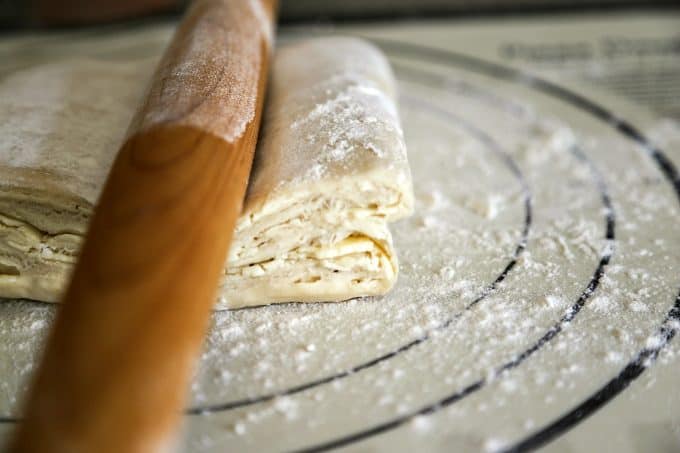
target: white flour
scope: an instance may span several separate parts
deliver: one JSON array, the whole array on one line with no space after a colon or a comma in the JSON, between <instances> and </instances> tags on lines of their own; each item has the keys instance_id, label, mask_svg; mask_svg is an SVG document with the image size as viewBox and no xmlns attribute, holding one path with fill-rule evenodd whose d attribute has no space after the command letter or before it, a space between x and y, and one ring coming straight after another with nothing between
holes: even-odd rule
<instances>
[{"instance_id":1,"label":"white flour","mask_svg":"<svg viewBox=\"0 0 680 453\"><path fill-rule=\"evenodd\" d=\"M537 98L511 111L467 92L445 91L404 81L401 111L415 183L417 209L414 216L397 224L393 230L402 270L396 289L386 297L329 304L294 304L216 313L192 390L192 408L273 394L350 370L348 375L294 394L286 394L232 410L188 418L187 451L292 449L365 429L416 411L484 378L483 388L448 406L437 407L434 414L412 417L405 426L377 437L375 447L397 445L405 451L431 444L431 450L496 451L562 415L618 373L642 348L659 346L664 340L655 333L677 294L680 247L675 226L680 222L678 200L652 161L626 139L576 112L553 118ZM17 413L18 399L33 368L39 344L52 318L52 306L22 302L0 303L0 415ZM441 113L439 108L461 116L487 134L516 162L531 193L532 217L526 247L502 282L484 292L512 259L521 239L526 215L523 187L504 159L455 118ZM659 363L616 399L616 405L642 404L659 380L678 368L677 340L659 356ZM680 159L680 126L666 119L645 132L677 163ZM607 416L642 424L657 416L677 422L677 394L670 394L667 406L655 406L652 411L626 411ZM498 368L531 346L563 316L574 316L551 341L515 368L502 372ZM610 254L611 260L580 312L573 307L593 277L599 261ZM360 370L351 370L425 335L429 338L387 360ZM605 217L614 213L615 240L605 239ZM613 209L605 207L600 190L605 184ZM589 161L583 161L570 150L576 144ZM482 79L475 82L492 91L496 87ZM469 309L465 308L483 294L488 295Z\"/></svg>"},{"instance_id":2,"label":"white flour","mask_svg":"<svg viewBox=\"0 0 680 453\"><path fill-rule=\"evenodd\" d=\"M65 191L79 194L94 204L102 184L92 185L90 181L103 181L131 119L131 113L140 101L146 80L156 64L156 57L115 64L93 60L78 60L55 63L19 71L4 79L0 85L0 135L2 139L2 149L0 153L0 166L45 169L64 176L62 183ZM65 152L73 156L73 160L61 159Z\"/></svg>"}]
</instances>

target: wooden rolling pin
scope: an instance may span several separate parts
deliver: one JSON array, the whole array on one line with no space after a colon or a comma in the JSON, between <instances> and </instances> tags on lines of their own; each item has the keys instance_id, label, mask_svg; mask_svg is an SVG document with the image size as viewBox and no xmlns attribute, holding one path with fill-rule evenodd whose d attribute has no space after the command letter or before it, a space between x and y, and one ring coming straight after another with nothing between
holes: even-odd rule
<instances>
[{"instance_id":1,"label":"wooden rolling pin","mask_svg":"<svg viewBox=\"0 0 680 453\"><path fill-rule=\"evenodd\" d=\"M112 168L95 212L73 276L25 405L24 418L10 444L10 452L170 452L177 441L175 433L208 322L236 220L243 201L260 122L275 15L275 0L198 0L191 6L160 62L144 104L140 108Z\"/></svg>"}]
</instances>

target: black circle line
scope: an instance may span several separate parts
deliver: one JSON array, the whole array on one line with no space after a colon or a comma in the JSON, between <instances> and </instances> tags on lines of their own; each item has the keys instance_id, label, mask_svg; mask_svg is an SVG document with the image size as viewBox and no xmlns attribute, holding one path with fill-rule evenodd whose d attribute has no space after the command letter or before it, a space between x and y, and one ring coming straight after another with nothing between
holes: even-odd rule
<instances>
[{"instance_id":1,"label":"black circle line","mask_svg":"<svg viewBox=\"0 0 680 453\"><path fill-rule=\"evenodd\" d=\"M455 118L459 125L499 156L517 179L522 189L525 215L523 221L522 232L511 259L496 278L486 286L482 290L478 296L464 307L462 311L457 313L425 334L385 354L366 362L335 374L284 390L263 395L219 404L189 408L184 412L189 415L204 415L269 401L279 397L292 395L350 376L394 357L430 339L433 333L447 328L456 320L460 318L465 311L469 310L492 293L515 266L519 257L526 247L532 219L532 197L531 192L521 171L517 165L507 153L487 134L461 119ZM449 117L454 117L447 113Z\"/></svg>"},{"instance_id":2,"label":"black circle line","mask_svg":"<svg viewBox=\"0 0 680 453\"><path fill-rule=\"evenodd\" d=\"M543 444L570 428L596 410L627 387L627 385L644 372L646 361L655 359L661 349L672 339L676 332L671 323L680 320L680 294L658 333L665 339L658 347L650 349L643 349L633 361L611 382L574 411L580 413L579 417L571 418L571 422L562 423L560 428L552 430L551 434L539 444ZM546 93L550 94L586 111L595 117L611 124L622 133L642 146L656 162L664 175L671 182L680 198L680 180L673 164L661 151L652 146L636 129L612 115L603 108L580 96L550 83L531 77L529 81ZM501 78L508 75L521 75L521 72L471 57L441 50L395 42L387 42L383 40L382 45L399 45L420 51L429 51L433 54L442 54L449 58L460 57L459 60L465 60L479 71L486 72ZM533 446L518 444L519 452ZM532 437L539 438L541 431ZM474 385L463 390L473 389ZM484 71L484 69L492 69L495 71Z\"/></svg>"},{"instance_id":3,"label":"black circle line","mask_svg":"<svg viewBox=\"0 0 680 453\"><path fill-rule=\"evenodd\" d=\"M510 155L505 151L488 135L473 125L450 113L434 108L430 109L440 112L457 121L459 125L493 152L499 156L520 184L523 193L524 215L522 230L519 240L514 250L511 258L498 276L490 283L483 288L479 295L464 307L462 311L457 313L425 334L398 348L376 358L335 374L284 390L263 395L224 403L189 408L184 411L186 415L205 415L225 411L269 401L279 397L292 395L347 377L388 360L430 339L432 334L438 331L446 329L466 311L469 310L491 294L506 277L515 266L520 255L525 250L532 221L532 196L531 191L521 171ZM16 423L22 420L18 417L0 416L0 423Z\"/></svg>"},{"instance_id":4,"label":"black circle line","mask_svg":"<svg viewBox=\"0 0 680 453\"><path fill-rule=\"evenodd\" d=\"M472 71L529 87L550 96L561 100L588 113L612 127L644 149L655 162L674 188L676 193L680 199L680 175L671 160L632 125L613 114L600 105L570 90L515 68L507 67L500 64L456 52L398 41L371 38L372 41L388 51L392 48L402 54L411 54L419 58L454 67L463 67Z\"/></svg>"},{"instance_id":5,"label":"black circle line","mask_svg":"<svg viewBox=\"0 0 680 453\"><path fill-rule=\"evenodd\" d=\"M578 159L586 163L598 187L600 194L601 201L605 209L605 231L604 238L606 242L600 254L600 259L591 279L575 303L568 308L563 316L534 343L530 347L499 367L489 376L479 379L460 390L446 397L389 421L374 426L333 440L296 450L295 453L321 452L335 449L349 445L397 428L409 422L416 417L430 415L474 393L515 367L519 365L549 342L556 336L576 317L587 301L598 287L613 254L613 242L615 238L615 213L604 181L599 172L578 147L574 146L569 149Z\"/></svg>"},{"instance_id":6,"label":"black circle line","mask_svg":"<svg viewBox=\"0 0 680 453\"><path fill-rule=\"evenodd\" d=\"M678 294L673 305L656 334L660 340L655 347L642 349L617 375L597 391L561 417L541 428L530 436L501 451L509 453L531 451L539 448L552 440L568 431L591 415L623 391L649 367L656 359L661 351L673 338L677 332L677 328L673 325L680 322L680 294Z\"/></svg>"},{"instance_id":7,"label":"black circle line","mask_svg":"<svg viewBox=\"0 0 680 453\"><path fill-rule=\"evenodd\" d=\"M629 123L611 113L601 106L579 95L559 86L519 71L465 55L407 44L393 42L379 41L381 45L397 45L402 51L404 47L417 48L417 52L429 53L432 57L436 54L447 57L446 63L453 58L468 64L481 72L492 73L497 77L522 82L546 94L551 95L587 112L598 119L610 125L642 148L658 166L660 171L672 186L680 203L680 175L672 161L658 148L653 145L642 133ZM567 413L510 447L502 451L513 452L522 452L536 449L565 433L579 423L587 418L623 391L653 363L662 349L673 339L678 330L675 326L680 320L680 292L673 305L662 322L656 333L661 340L654 348L643 348L618 374L601 388Z\"/></svg>"},{"instance_id":8,"label":"black circle line","mask_svg":"<svg viewBox=\"0 0 680 453\"><path fill-rule=\"evenodd\" d=\"M635 356L618 374L598 390L568 412L507 449L502 450L508 452L522 452L536 449L568 431L591 415L622 392L654 362L663 348L667 346L675 336L678 330L677 325L680 321L680 292L676 297L675 302L660 325L655 334L660 340L653 348L646 347L639 351ZM675 194L680 204L680 175L672 161L659 149L654 146L634 127L600 108L605 115L599 119L616 125L618 130L642 147L656 163L664 176L674 188Z\"/></svg>"},{"instance_id":9,"label":"black circle line","mask_svg":"<svg viewBox=\"0 0 680 453\"><path fill-rule=\"evenodd\" d=\"M577 94L549 82L530 75L524 72L466 55L438 49L396 41L374 39L373 41L385 49L391 47L399 51L414 54L454 67L463 66L481 73L527 85L580 109L611 126L641 147L657 165L662 173L674 188L677 196L680 200L680 176L673 164L660 149L656 148L634 127L610 113L603 107ZM673 325L680 320L680 294L658 331L664 340L655 348L645 348L622 370L620 374L570 413L521 442L509 451L526 451L544 444L567 431L593 413L621 392L646 369L646 360L653 361L661 350L671 341L677 330ZM395 421L353 435L300 451L323 451L349 444L398 427L407 421ZM458 394L469 394L480 388L483 384L478 382L467 387ZM426 414L435 412L438 408L432 407Z\"/></svg>"}]
</instances>

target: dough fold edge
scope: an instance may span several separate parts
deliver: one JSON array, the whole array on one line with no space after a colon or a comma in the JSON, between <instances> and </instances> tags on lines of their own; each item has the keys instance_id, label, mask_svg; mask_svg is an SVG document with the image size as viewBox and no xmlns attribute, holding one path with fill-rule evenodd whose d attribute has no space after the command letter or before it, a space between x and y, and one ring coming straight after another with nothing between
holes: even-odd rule
<instances>
[{"instance_id":1,"label":"dough fold edge","mask_svg":"<svg viewBox=\"0 0 680 453\"><path fill-rule=\"evenodd\" d=\"M321 181L304 189L291 188L265 200L249 203L250 208L239 219L220 289L216 309L259 305L263 303L339 301L364 296L384 295L395 283L398 273L398 261L388 223L411 214L413 201L395 173L383 170L375 170L361 179L349 177Z\"/></svg>"}]
</instances>

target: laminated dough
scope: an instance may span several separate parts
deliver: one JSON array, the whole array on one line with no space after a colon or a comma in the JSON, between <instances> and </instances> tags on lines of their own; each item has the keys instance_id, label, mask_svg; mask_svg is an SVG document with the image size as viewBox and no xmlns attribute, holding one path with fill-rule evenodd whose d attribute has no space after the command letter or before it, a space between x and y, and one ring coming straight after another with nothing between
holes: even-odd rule
<instances>
[{"instance_id":1,"label":"laminated dough","mask_svg":"<svg viewBox=\"0 0 680 453\"><path fill-rule=\"evenodd\" d=\"M374 46L357 39L331 36L280 47L274 59L264 119L243 210L236 227L216 305L218 309L292 301L335 301L387 292L397 279L398 264L387 223L410 214L413 204L411 177L396 107L396 85L387 60ZM69 61L20 71L0 82L0 297L28 298L50 302L58 301L74 263L96 200L109 168L155 64L154 59L133 62Z\"/></svg>"},{"instance_id":2,"label":"laminated dough","mask_svg":"<svg viewBox=\"0 0 680 453\"><path fill-rule=\"evenodd\" d=\"M275 59L265 115L244 210L237 223L221 293L226 304L250 305L265 302L339 300L358 296L383 294L393 285L397 273L397 261L387 223L410 214L413 202L410 172L395 103L395 82L386 59L377 49L359 40L346 38L326 38L308 41L281 49Z\"/></svg>"}]
</instances>

